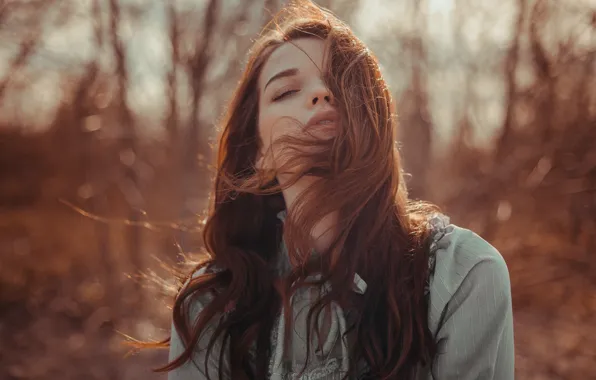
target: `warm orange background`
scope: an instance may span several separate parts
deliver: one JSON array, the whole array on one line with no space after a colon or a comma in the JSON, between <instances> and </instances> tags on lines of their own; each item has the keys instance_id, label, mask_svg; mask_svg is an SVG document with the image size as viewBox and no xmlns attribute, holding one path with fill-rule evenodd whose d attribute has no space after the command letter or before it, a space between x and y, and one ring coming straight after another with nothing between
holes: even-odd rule
<instances>
[{"instance_id":1,"label":"warm orange background","mask_svg":"<svg viewBox=\"0 0 596 380\"><path fill-rule=\"evenodd\" d=\"M209 188L210 139L215 135L215 123L237 81L250 41L270 16L263 8L277 9L282 1L268 0L134 0L32 0L0 3L0 379L166 379L148 369L165 363L165 351L127 356L122 343L125 335L143 339L161 339L167 336L170 293L175 285L167 267L180 261L179 253L199 253L201 214ZM518 379L589 379L596 370L596 7L589 0L402 0L320 0L348 22L377 56L398 103L401 143L413 196L437 202L459 225L473 229L501 250L509 266L513 288Z\"/></svg>"}]
</instances>

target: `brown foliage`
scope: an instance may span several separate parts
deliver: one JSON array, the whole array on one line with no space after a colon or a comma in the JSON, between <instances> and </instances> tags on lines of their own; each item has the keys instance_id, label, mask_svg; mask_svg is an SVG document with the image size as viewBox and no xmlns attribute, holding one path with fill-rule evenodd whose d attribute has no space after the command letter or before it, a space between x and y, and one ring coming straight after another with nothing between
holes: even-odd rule
<instances>
[{"instance_id":1,"label":"brown foliage","mask_svg":"<svg viewBox=\"0 0 596 380\"><path fill-rule=\"evenodd\" d=\"M133 105L137 59L131 52L135 44L128 30L140 31L148 4L95 0L86 8L75 1L0 1L0 34L5 62L0 84L0 316L1 379L145 378L163 357L122 361L121 331L148 339L165 337L169 315L154 287L144 291L134 285L141 278L173 278L162 266L176 263L178 253L199 250L201 243L198 232L209 178L209 128L235 84L249 40L271 13L249 12L249 7L264 7L265 1L246 1L246 8L188 9L180 2L168 1L163 37L172 47L167 66L159 76L164 83L164 117ZM587 1L521 0L515 3L510 44L494 53L487 46L475 56L462 40L466 33L460 30L457 61L466 59L462 106L456 109L454 138L447 143L437 140L442 121L431 104L432 72L438 64L432 60L433 46L424 31L429 25L421 25L412 35L388 29L376 51L381 62L407 79L407 92L398 92L402 133L402 146L418 193L441 205L457 224L474 229L492 242L506 256L514 288L518 379L589 378L594 371L596 307L596 11ZM480 147L473 139L487 127L478 118L479 97L473 87L484 75L499 79L503 92L503 117L491 143ZM91 54L84 63L48 50L43 39L50 31L66 29L70 22L89 23ZM53 100L59 97L41 132L31 133L38 97ZM480 3L456 0L454 14L459 26L479 16ZM349 20L356 2L333 0L326 4ZM58 72L58 87L39 91L36 82ZM403 47L405 67L399 68L391 48ZM168 280L159 286L173 288L176 284ZM91 214L82 214L66 204L74 205ZM278 7L281 1L266 1L269 6ZM210 42L197 37L211 35ZM142 305L143 315L134 312ZM422 1L418 11L426 12Z\"/></svg>"}]
</instances>

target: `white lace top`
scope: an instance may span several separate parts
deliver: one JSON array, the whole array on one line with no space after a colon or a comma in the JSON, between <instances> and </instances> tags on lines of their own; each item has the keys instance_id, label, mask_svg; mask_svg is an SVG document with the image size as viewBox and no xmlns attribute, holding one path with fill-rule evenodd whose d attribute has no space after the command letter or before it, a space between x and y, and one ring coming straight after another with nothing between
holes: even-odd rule
<instances>
[{"instance_id":1,"label":"white lace top","mask_svg":"<svg viewBox=\"0 0 596 380\"><path fill-rule=\"evenodd\" d=\"M431 259L429 264L433 269L428 283L429 303L429 326L438 343L438 353L431 368L419 368L417 380L435 380L459 379L466 380L509 380L514 378L514 356L512 311L509 275L506 264L497 250L473 232L450 224L446 216L438 215L431 219L432 228ZM317 342L316 334L311 334L313 351L310 355L306 369L300 373L306 361L306 317L312 301L310 288L302 288L292 296L293 331L285 350L280 337L284 336L286 327L283 318L278 318L272 333L272 353L269 366L269 380L291 379L296 380L329 380L342 379L348 369L348 356L350 345L356 343L349 334L342 340L347 325L346 316L339 305L331 303L331 316L321 316L327 319L329 328L323 342ZM219 347L215 347L205 366L205 355L212 328L208 328L202 335L192 360L168 373L168 380L205 380L207 368L211 379L217 379ZM170 355L171 361L182 353L184 345L172 324ZM281 274L288 270L290 264L283 243L278 268ZM353 292L365 293L368 285L357 273L354 277ZM197 316L209 299L205 297L199 300L194 300L190 311L192 316ZM224 357L223 368L225 379L230 379L228 361ZM366 365L362 364L358 367L364 372ZM203 269L194 275L205 273ZM280 219L284 219L285 215L280 213Z\"/></svg>"}]
</instances>

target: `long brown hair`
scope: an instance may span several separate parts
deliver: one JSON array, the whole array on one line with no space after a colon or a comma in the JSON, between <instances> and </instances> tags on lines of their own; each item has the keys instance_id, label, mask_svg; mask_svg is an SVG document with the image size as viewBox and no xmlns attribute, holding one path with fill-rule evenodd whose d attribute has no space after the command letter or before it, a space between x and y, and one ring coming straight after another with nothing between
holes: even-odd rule
<instances>
[{"instance_id":1,"label":"long brown hair","mask_svg":"<svg viewBox=\"0 0 596 380\"><path fill-rule=\"evenodd\" d=\"M282 305L288 305L290 296L314 271L321 274L320 283L329 282L331 290L319 298L309 313L308 321L318 321L317 315L332 302L355 311L356 321L350 330L356 334L357 343L351 349L351 363L366 361L370 377L382 379L413 379L418 366L431 364L436 347L428 327L425 287L429 275L428 216L435 210L432 206L408 200L396 143L396 117L391 96L374 56L346 25L329 12L309 2L296 2L281 11L266 28L250 53L248 63L223 120L217 160L217 168L212 203L202 237L211 258L200 265L220 268L188 280L176 298L173 310L174 326L189 348L160 371L172 370L189 360L202 332L212 323L216 326L206 354L222 356L223 352L211 352L216 339L221 339L229 350L232 379L262 379L267 377L271 329ZM259 99L258 79L263 66L275 48L299 38L319 38L327 41L329 58L323 75L342 120L340 131L333 138L321 141L286 137L287 149L293 151L284 167L294 169L295 175L287 187L304 175L322 177L299 198L282 226L276 214L284 208L280 185L271 174L255 168L260 149L257 121ZM333 211L339 212L336 238L327 251L313 260L309 234L316 223ZM271 269L283 237L294 269L280 280ZM188 300L208 292L214 296L190 327ZM356 271L368 285L363 296L350 291ZM307 154L299 146L317 143L325 148ZM249 351L256 344L256 362L251 362ZM235 306L220 318L229 305Z\"/></svg>"}]
</instances>

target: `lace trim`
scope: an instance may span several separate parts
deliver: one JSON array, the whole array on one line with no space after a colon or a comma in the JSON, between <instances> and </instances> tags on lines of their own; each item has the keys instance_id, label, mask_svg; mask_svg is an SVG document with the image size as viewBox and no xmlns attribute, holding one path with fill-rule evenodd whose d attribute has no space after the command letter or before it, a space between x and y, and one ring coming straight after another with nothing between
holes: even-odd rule
<instances>
[{"instance_id":1,"label":"lace trim","mask_svg":"<svg viewBox=\"0 0 596 380\"><path fill-rule=\"evenodd\" d=\"M301 374L298 372L290 371L270 373L270 374L278 375L281 379L294 380L316 380L329 379L331 375L338 378L338 379L344 376L340 369L340 361L336 358L331 358L321 365L316 367Z\"/></svg>"}]
</instances>

